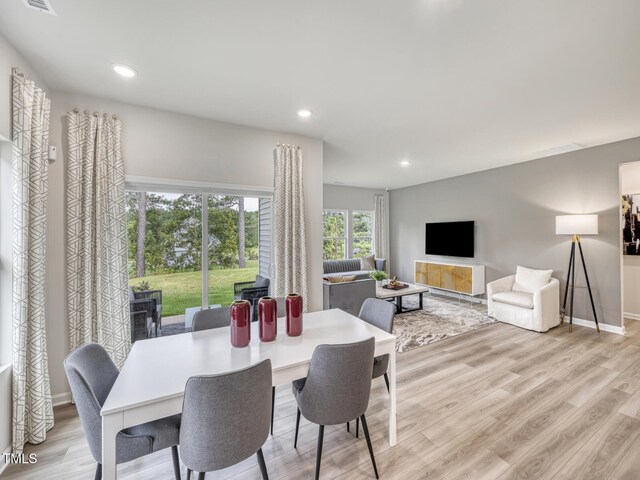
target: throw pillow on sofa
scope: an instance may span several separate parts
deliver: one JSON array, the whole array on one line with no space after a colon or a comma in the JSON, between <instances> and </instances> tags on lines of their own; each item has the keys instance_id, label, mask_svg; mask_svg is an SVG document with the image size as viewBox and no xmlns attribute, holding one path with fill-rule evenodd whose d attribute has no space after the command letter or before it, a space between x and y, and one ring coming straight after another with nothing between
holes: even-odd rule
<instances>
[{"instance_id":1,"label":"throw pillow on sofa","mask_svg":"<svg viewBox=\"0 0 640 480\"><path fill-rule=\"evenodd\" d=\"M349 276L335 276L325 277L324 280L329 282L330 283L342 283L351 282L356 280L356 276L355 275L351 275Z\"/></svg>"},{"instance_id":2,"label":"throw pillow on sofa","mask_svg":"<svg viewBox=\"0 0 640 480\"><path fill-rule=\"evenodd\" d=\"M519 266L517 265L516 276L512 291L517 292L523 292L532 294L547 285L550 281L553 270L537 270Z\"/></svg>"},{"instance_id":3,"label":"throw pillow on sofa","mask_svg":"<svg viewBox=\"0 0 640 480\"><path fill-rule=\"evenodd\" d=\"M361 266L361 270L375 270L376 268L375 262L375 258L374 254L369 256L363 257L360 258Z\"/></svg>"}]
</instances>

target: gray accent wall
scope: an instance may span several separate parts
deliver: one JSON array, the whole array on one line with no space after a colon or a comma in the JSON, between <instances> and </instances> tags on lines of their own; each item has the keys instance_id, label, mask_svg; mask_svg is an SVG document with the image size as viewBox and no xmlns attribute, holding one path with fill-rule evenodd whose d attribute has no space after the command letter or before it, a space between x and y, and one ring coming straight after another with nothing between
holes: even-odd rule
<instances>
[{"instance_id":1,"label":"gray accent wall","mask_svg":"<svg viewBox=\"0 0 640 480\"><path fill-rule=\"evenodd\" d=\"M640 160L640 137L632 139L555 156L391 191L390 196L390 224L392 273L404 280L413 280L415 259L486 265L486 282L514 273L517 265L555 270L553 276L561 280L564 290L570 251L570 236L555 236L555 216L560 214L599 213L599 236L583 237L582 243L600 322L616 326L621 326L621 275L619 215L619 164ZM475 220L475 259L428 256L424 254L425 222ZM578 261L574 317L593 321L584 276Z\"/></svg>"},{"instance_id":2,"label":"gray accent wall","mask_svg":"<svg viewBox=\"0 0 640 480\"><path fill-rule=\"evenodd\" d=\"M327 184L323 184L323 203L324 209L330 209L358 211L373 211L374 207L374 194L385 194L385 189L374 189Z\"/></svg>"}]
</instances>

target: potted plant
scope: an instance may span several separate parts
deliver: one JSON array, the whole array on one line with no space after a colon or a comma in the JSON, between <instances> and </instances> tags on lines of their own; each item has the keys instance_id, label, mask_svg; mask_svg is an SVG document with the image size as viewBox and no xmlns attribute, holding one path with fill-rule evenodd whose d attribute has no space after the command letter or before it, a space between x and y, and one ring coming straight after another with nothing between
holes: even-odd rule
<instances>
[{"instance_id":1,"label":"potted plant","mask_svg":"<svg viewBox=\"0 0 640 480\"><path fill-rule=\"evenodd\" d=\"M388 278L388 276L385 271L379 270L375 270L369 274L370 277L376 281L376 288L381 288L382 286L382 281Z\"/></svg>"}]
</instances>

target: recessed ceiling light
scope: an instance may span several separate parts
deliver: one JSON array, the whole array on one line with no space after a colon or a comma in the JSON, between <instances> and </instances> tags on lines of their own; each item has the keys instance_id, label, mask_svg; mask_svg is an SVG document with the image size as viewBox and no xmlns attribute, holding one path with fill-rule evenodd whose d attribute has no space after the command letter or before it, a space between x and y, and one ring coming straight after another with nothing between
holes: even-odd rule
<instances>
[{"instance_id":1,"label":"recessed ceiling light","mask_svg":"<svg viewBox=\"0 0 640 480\"><path fill-rule=\"evenodd\" d=\"M137 73L132 67L122 64L113 64L112 66L114 71L120 75L127 78L131 78L135 77Z\"/></svg>"},{"instance_id":2,"label":"recessed ceiling light","mask_svg":"<svg viewBox=\"0 0 640 480\"><path fill-rule=\"evenodd\" d=\"M404 160L400 162L400 165L404 167L408 167L410 164L410 162L406 160Z\"/></svg>"},{"instance_id":3,"label":"recessed ceiling light","mask_svg":"<svg viewBox=\"0 0 640 480\"><path fill-rule=\"evenodd\" d=\"M310 117L312 113L310 110L306 109L302 109L297 112L298 116L302 118L306 118Z\"/></svg>"}]
</instances>

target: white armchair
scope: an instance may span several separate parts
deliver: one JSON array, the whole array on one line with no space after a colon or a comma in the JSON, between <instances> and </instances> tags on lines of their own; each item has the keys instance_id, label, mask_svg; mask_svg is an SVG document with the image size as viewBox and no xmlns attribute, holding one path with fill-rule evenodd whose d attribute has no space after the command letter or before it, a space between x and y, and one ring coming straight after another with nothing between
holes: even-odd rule
<instances>
[{"instance_id":1,"label":"white armchair","mask_svg":"<svg viewBox=\"0 0 640 480\"><path fill-rule=\"evenodd\" d=\"M558 280L551 277L552 271L534 270L522 267L517 267L517 275L512 275L487 284L488 314L497 320L523 328L540 332L546 332L560 323L559 290L560 285Z\"/></svg>"}]
</instances>

